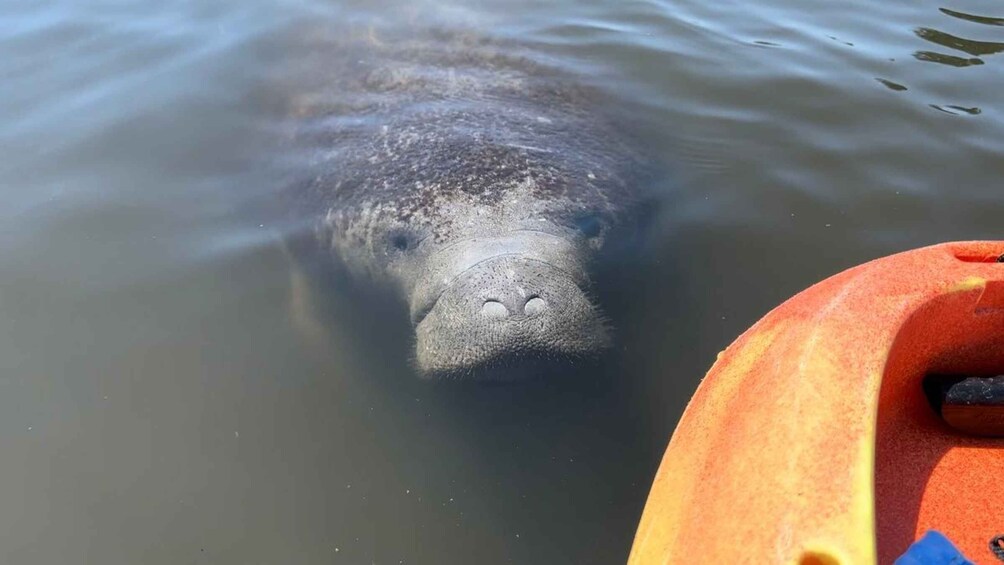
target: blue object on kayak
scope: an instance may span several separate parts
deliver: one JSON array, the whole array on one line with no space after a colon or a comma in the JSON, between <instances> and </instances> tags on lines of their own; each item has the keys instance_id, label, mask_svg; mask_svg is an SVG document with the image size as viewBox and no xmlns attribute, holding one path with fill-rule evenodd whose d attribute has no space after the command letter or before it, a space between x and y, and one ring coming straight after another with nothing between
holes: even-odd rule
<instances>
[{"instance_id":1,"label":"blue object on kayak","mask_svg":"<svg viewBox=\"0 0 1004 565\"><path fill-rule=\"evenodd\" d=\"M894 565L975 565L972 561L968 560L952 543L949 539L940 533L932 530L928 532L908 548L906 553L895 561Z\"/></svg>"}]
</instances>

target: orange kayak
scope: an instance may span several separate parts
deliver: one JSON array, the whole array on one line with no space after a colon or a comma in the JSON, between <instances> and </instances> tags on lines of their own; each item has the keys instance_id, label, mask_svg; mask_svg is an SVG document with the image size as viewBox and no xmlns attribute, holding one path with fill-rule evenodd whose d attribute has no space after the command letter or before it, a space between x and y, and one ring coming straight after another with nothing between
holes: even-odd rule
<instances>
[{"instance_id":1,"label":"orange kayak","mask_svg":"<svg viewBox=\"0 0 1004 565\"><path fill-rule=\"evenodd\" d=\"M933 246L880 259L843 272L800 293L765 316L722 353L693 396L671 440L653 484L629 558L630 565L673 563L776 563L846 565L893 562L929 530L941 531L971 562L1001 565L992 546L1004 530L1004 438L997 437L1004 406L969 406L938 396L940 378L985 382L1004 373L1004 262L1004 242L961 242Z\"/></svg>"}]
</instances>

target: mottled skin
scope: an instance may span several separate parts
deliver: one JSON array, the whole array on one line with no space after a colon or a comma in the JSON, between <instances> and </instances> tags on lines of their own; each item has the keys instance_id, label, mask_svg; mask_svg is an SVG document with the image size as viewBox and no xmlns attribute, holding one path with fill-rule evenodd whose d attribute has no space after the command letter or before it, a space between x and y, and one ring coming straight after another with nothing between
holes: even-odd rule
<instances>
[{"instance_id":1,"label":"mottled skin","mask_svg":"<svg viewBox=\"0 0 1004 565\"><path fill-rule=\"evenodd\" d=\"M318 31L303 33L306 55L298 59L297 94L290 102L287 135L291 169L300 173L285 191L284 205L294 224L309 227L309 238L291 238L294 255L330 258L354 277L390 284L408 304L416 331L416 367L423 376L510 379L526 376L543 362L593 357L610 343L609 332L597 307L588 296L590 263L616 230L637 212L642 161L615 121L603 116L602 97L511 46L461 34L437 32L397 34L359 29L350 35Z\"/></svg>"}]
</instances>

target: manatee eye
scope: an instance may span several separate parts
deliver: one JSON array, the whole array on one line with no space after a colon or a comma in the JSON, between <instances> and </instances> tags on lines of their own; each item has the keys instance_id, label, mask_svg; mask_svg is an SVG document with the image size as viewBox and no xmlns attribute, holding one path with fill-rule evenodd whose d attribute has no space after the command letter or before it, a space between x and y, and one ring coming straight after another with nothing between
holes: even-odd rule
<instances>
[{"instance_id":1,"label":"manatee eye","mask_svg":"<svg viewBox=\"0 0 1004 565\"><path fill-rule=\"evenodd\" d=\"M588 214L577 217L574 223L575 227L587 238L594 238L600 235L602 228L600 220L596 215Z\"/></svg>"},{"instance_id":2,"label":"manatee eye","mask_svg":"<svg viewBox=\"0 0 1004 565\"><path fill-rule=\"evenodd\" d=\"M409 247L409 243L408 239L405 235L401 234L397 234L392 237L391 242L392 246L396 249L400 251L406 251Z\"/></svg>"},{"instance_id":3,"label":"manatee eye","mask_svg":"<svg viewBox=\"0 0 1004 565\"><path fill-rule=\"evenodd\" d=\"M388 251L392 253L402 253L410 251L417 247L419 240L415 234L407 230L395 230L388 234L387 239Z\"/></svg>"}]
</instances>

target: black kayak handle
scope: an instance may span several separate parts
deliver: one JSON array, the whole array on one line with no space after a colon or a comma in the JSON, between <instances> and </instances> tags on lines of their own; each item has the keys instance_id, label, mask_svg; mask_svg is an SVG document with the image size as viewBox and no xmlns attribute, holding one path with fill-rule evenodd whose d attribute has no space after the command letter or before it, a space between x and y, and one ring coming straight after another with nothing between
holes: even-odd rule
<instances>
[{"instance_id":1,"label":"black kayak handle","mask_svg":"<svg viewBox=\"0 0 1004 565\"><path fill-rule=\"evenodd\" d=\"M1004 375L985 377L958 375L934 375L927 376L924 380L924 389L928 399L934 409L948 425L954 429L967 434L986 437L1004 437Z\"/></svg>"}]
</instances>

